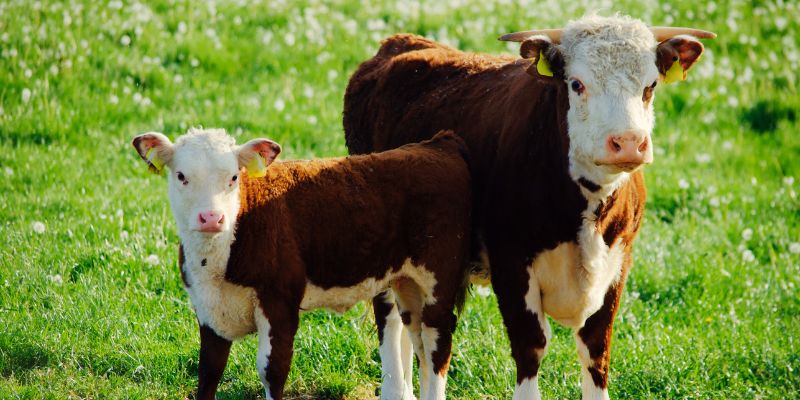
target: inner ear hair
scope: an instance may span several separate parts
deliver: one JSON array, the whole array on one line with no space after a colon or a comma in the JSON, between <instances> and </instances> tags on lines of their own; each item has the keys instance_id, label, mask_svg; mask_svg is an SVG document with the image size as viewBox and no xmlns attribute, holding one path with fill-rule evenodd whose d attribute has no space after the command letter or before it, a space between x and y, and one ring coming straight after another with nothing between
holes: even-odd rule
<instances>
[{"instance_id":1,"label":"inner ear hair","mask_svg":"<svg viewBox=\"0 0 800 400\"><path fill-rule=\"evenodd\" d=\"M704 50L704 46L696 38L686 35L680 35L663 41L657 46L656 53L656 63L659 71L663 76L675 61L680 61L682 67L684 71L688 71L700 57Z\"/></svg>"}]
</instances>

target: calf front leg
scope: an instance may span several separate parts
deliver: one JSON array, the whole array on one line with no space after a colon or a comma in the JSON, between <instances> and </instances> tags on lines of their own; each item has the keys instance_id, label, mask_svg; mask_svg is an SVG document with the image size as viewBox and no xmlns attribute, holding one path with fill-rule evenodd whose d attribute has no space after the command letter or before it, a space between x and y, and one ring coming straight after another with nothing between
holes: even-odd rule
<instances>
[{"instance_id":1,"label":"calf front leg","mask_svg":"<svg viewBox=\"0 0 800 400\"><path fill-rule=\"evenodd\" d=\"M198 379L197 400L213 400L219 383L224 371L229 355L231 345L230 341L216 334L212 328L202 324L199 326L200 334L200 353L198 371Z\"/></svg>"},{"instance_id":2,"label":"calf front leg","mask_svg":"<svg viewBox=\"0 0 800 400\"><path fill-rule=\"evenodd\" d=\"M394 292L389 290L373 298L373 306L380 344L379 350L381 359L382 381L380 398L388 400L415 400L413 392L410 337L404 333L403 324L396 303Z\"/></svg>"},{"instance_id":3,"label":"calf front leg","mask_svg":"<svg viewBox=\"0 0 800 400\"><path fill-rule=\"evenodd\" d=\"M259 338L257 357L257 365L259 376L264 387L266 399L279 400L283 398L284 388L291 364L293 349L293 341L298 327L299 319L298 308L284 305L273 304L255 308L255 320Z\"/></svg>"},{"instance_id":4,"label":"calf front leg","mask_svg":"<svg viewBox=\"0 0 800 400\"><path fill-rule=\"evenodd\" d=\"M603 306L586 320L583 327L576 331L576 341L582 374L582 400L605 400L609 399L607 387L607 382L611 351L612 326L618 307L630 263L628 262L623 267L620 280L609 288L604 298Z\"/></svg>"}]
</instances>

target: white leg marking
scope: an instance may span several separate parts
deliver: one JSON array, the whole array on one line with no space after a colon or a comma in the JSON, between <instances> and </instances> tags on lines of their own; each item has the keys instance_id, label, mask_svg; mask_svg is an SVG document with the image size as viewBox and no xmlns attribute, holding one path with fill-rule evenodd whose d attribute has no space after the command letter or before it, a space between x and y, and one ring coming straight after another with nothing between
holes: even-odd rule
<instances>
[{"instance_id":1,"label":"white leg marking","mask_svg":"<svg viewBox=\"0 0 800 400\"><path fill-rule=\"evenodd\" d=\"M424 349L426 374L428 378L426 385L427 389L424 396L422 394L422 383L421 386L421 394L420 398L423 400L444 400L447 375L441 376L434 371L434 366L432 358L433 353L437 350L437 342L439 338L439 334L436 328L427 327L422 323L421 336Z\"/></svg>"},{"instance_id":2,"label":"white leg marking","mask_svg":"<svg viewBox=\"0 0 800 400\"><path fill-rule=\"evenodd\" d=\"M260 307L256 307L255 312L255 318L258 334L258 340L257 363L258 373L265 390L265 399L270 400L272 399L269 388L269 384L266 378L266 371L270 355L272 350L270 332L271 328L270 324Z\"/></svg>"},{"instance_id":3,"label":"white leg marking","mask_svg":"<svg viewBox=\"0 0 800 400\"><path fill-rule=\"evenodd\" d=\"M381 394L380 398L383 400L395 400L399 399L408 400L414 399L412 386L406 383L404 371L405 361L404 357L411 357L403 353L402 345L404 341L409 343L406 351L411 351L408 336L404 334L402 321L396 307L393 307L391 312L386 316L386 323L383 332L383 342L381 343L379 351L381 359L382 375L383 381L381 387ZM394 295L386 301L394 301Z\"/></svg>"},{"instance_id":4,"label":"white leg marking","mask_svg":"<svg viewBox=\"0 0 800 400\"><path fill-rule=\"evenodd\" d=\"M592 377L588 370L594 363L590 356L589 349L578 335L576 333L576 341L579 358L581 366L581 370L582 382L581 387L583 400L608 400L609 398L607 388L603 388L596 386Z\"/></svg>"},{"instance_id":5,"label":"white leg marking","mask_svg":"<svg viewBox=\"0 0 800 400\"><path fill-rule=\"evenodd\" d=\"M541 400L541 398L538 386L538 375L533 377L524 379L521 383L517 384L514 393L513 400Z\"/></svg>"},{"instance_id":6,"label":"white leg marking","mask_svg":"<svg viewBox=\"0 0 800 400\"><path fill-rule=\"evenodd\" d=\"M423 341L420 334L420 331L415 332L411 329L408 334L418 360L419 366L419 399L426 399L428 383L428 368L427 358L425 357L424 350Z\"/></svg>"},{"instance_id":7,"label":"white leg marking","mask_svg":"<svg viewBox=\"0 0 800 400\"><path fill-rule=\"evenodd\" d=\"M414 394L413 377L413 348L410 337L410 331L404 326L402 326L400 347L401 363L403 367L403 371L406 389L404 400L415 400Z\"/></svg>"},{"instance_id":8,"label":"white leg marking","mask_svg":"<svg viewBox=\"0 0 800 400\"><path fill-rule=\"evenodd\" d=\"M552 335L551 329L548 321L543 312L540 286L532 265L528 268L529 280L529 287L524 299L528 311L535 315L544 334L545 338L545 347L541 349L537 349L537 356L541 366L541 363ZM534 376L523 380L520 384L516 385L515 392L513 398L515 400L529 400L533 399L538 400L541 398L538 386L538 376Z\"/></svg>"}]
</instances>

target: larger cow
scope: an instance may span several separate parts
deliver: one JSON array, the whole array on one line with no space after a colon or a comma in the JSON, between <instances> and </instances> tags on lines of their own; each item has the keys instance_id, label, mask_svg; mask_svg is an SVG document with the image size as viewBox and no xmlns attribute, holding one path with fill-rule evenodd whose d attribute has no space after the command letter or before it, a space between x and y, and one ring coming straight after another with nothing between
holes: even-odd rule
<instances>
[{"instance_id":1,"label":"larger cow","mask_svg":"<svg viewBox=\"0 0 800 400\"><path fill-rule=\"evenodd\" d=\"M507 330L517 371L514 399L540 399L537 375L551 333L545 314L574 329L581 366L583 399L606 399L612 325L632 259L631 249L643 216L646 191L641 166L652 162L653 99L656 82L685 79L686 72L697 61L704 49L698 38L712 38L713 33L683 28L650 28L632 18L588 16L568 24L564 30L529 31L506 35L500 39L521 42L521 58L466 53L417 36L400 34L386 39L375 56L362 64L351 78L345 97L344 124L348 149L354 154L384 150L429 137L441 129L452 129L466 140L473 158L475 258L491 269L490 276ZM377 319L395 313L382 297L374 299Z\"/></svg>"}]
</instances>

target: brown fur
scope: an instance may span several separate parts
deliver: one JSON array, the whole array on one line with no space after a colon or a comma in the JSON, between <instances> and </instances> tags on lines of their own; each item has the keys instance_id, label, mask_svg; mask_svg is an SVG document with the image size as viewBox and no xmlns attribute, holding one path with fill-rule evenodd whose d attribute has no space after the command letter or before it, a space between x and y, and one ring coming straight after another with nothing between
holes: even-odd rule
<instances>
[{"instance_id":1,"label":"brown fur","mask_svg":"<svg viewBox=\"0 0 800 400\"><path fill-rule=\"evenodd\" d=\"M261 307L271 326L271 352L266 373L272 398L280 399L291 362L293 338L298 324L298 315L307 282L326 289L352 286L369 278L382 278L391 270L399 270L408 258L415 266L423 266L436 276L437 283L434 288L435 305L425 305L418 315L427 326L440 328L441 346L437 356L439 370L445 370L450 354L449 338L455 319L453 312L457 298L466 288L470 201L470 175L465 159L467 153L463 141L451 133L443 133L428 142L410 145L380 154L321 160L278 162L271 164L264 178L247 178L243 173L241 185L241 205L225 278L232 283L254 288Z\"/></svg>"},{"instance_id":2,"label":"brown fur","mask_svg":"<svg viewBox=\"0 0 800 400\"><path fill-rule=\"evenodd\" d=\"M412 35L396 35L385 40L375 57L362 63L350 80L344 100L344 124L347 146L352 154L384 150L427 138L442 129L452 129L464 139L470 149L474 200L473 233L484 240L490 259L492 281L508 333L517 367L517 381L536 376L539 365L536 350L544 347L546 339L536 317L526 310L524 298L527 288L527 267L540 252L555 248L559 243L575 241L588 202L568 173L567 111L569 106L567 88L563 80L527 74L532 60L462 52L444 45ZM645 198L642 172L637 172L597 211L598 225L607 244L619 240L631 244L640 226ZM597 372L605 380L610 349L611 326L628 269L631 265L630 246L626 246L622 280L610 289L602 309L590 318L581 333L601 368ZM581 184L591 192L600 189L595 183L587 180ZM477 255L478 241L474 239L473 258Z\"/></svg>"}]
</instances>

